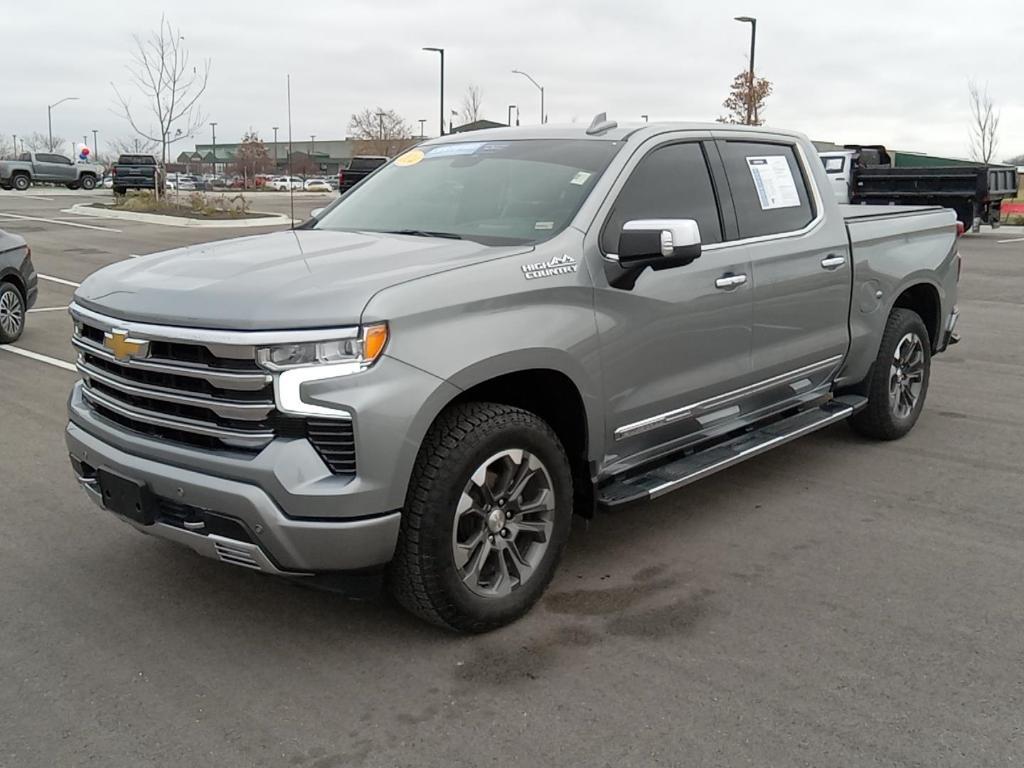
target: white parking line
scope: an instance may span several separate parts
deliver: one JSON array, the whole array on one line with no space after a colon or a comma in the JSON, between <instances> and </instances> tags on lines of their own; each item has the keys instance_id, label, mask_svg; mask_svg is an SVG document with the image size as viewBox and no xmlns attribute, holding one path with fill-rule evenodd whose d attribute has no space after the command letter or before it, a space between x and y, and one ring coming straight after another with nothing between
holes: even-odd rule
<instances>
[{"instance_id":1,"label":"white parking line","mask_svg":"<svg viewBox=\"0 0 1024 768\"><path fill-rule=\"evenodd\" d=\"M0 350L6 351L31 359L73 372L77 371L76 366L68 362L17 347L6 345L0 345Z\"/></svg>"},{"instance_id":2,"label":"white parking line","mask_svg":"<svg viewBox=\"0 0 1024 768\"><path fill-rule=\"evenodd\" d=\"M996 241L1001 244L1020 242L1024 242L1024 237L1019 238L1001 240Z\"/></svg>"},{"instance_id":3,"label":"white parking line","mask_svg":"<svg viewBox=\"0 0 1024 768\"><path fill-rule=\"evenodd\" d=\"M94 230L107 231L121 233L122 230L114 228L68 221L7 213L0 213L0 216L19 220L36 221Z\"/></svg>"},{"instance_id":4,"label":"white parking line","mask_svg":"<svg viewBox=\"0 0 1024 768\"><path fill-rule=\"evenodd\" d=\"M54 307L35 308L27 310L28 313L44 312L63 311L68 309L67 305L64 306Z\"/></svg>"},{"instance_id":5,"label":"white parking line","mask_svg":"<svg viewBox=\"0 0 1024 768\"><path fill-rule=\"evenodd\" d=\"M37 278L73 287L79 287L80 283L71 281L61 278L40 274L37 273Z\"/></svg>"}]
</instances>

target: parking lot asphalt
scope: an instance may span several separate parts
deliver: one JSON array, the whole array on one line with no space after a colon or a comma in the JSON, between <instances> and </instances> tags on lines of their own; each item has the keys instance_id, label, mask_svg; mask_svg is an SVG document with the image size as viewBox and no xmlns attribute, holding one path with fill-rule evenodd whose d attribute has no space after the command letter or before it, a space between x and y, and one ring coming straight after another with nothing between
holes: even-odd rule
<instances>
[{"instance_id":1,"label":"parking lot asphalt","mask_svg":"<svg viewBox=\"0 0 1024 768\"><path fill-rule=\"evenodd\" d=\"M804 438L658 501L576 524L564 564L542 602L517 624L483 637L457 637L416 622L383 598L355 601L201 559L184 549L139 535L89 503L72 479L63 444L64 404L75 373L0 348L0 766L293 766L320 768L347 766L978 766L1018 764L1024 756L1024 410L1024 232L1008 228L963 239L962 343L936 359L926 408L914 432L897 443L873 443L855 436L843 425ZM0 196L0 217L0 227L26 235L39 273L73 284L104 264L178 245L241 234L84 219L60 212L71 203L34 190L33 197ZM17 348L71 362L66 304L75 286L44 279L37 307ZM109 228L81 230L62 219Z\"/></svg>"}]
</instances>

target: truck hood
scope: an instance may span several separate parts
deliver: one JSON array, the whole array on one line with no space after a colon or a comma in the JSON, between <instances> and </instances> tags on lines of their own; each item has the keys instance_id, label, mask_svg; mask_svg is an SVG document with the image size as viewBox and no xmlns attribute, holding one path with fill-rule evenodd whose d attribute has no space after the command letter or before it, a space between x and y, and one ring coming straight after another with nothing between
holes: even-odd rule
<instances>
[{"instance_id":1,"label":"truck hood","mask_svg":"<svg viewBox=\"0 0 1024 768\"><path fill-rule=\"evenodd\" d=\"M241 330L299 329L357 324L369 298L382 289L417 278L484 261L530 252L531 246L486 246L472 241L321 230L295 230L196 245L120 262L93 273L75 292L75 302L89 309L125 320L203 328Z\"/></svg>"}]
</instances>

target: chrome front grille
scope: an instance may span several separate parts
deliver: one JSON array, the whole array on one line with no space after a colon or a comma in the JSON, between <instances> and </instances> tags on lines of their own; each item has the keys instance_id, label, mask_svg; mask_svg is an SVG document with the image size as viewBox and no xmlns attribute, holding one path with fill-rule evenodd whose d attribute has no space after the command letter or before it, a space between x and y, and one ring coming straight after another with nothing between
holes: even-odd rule
<instances>
[{"instance_id":1,"label":"chrome front grille","mask_svg":"<svg viewBox=\"0 0 1024 768\"><path fill-rule=\"evenodd\" d=\"M322 332L234 332L184 328L125 322L72 305L71 312L75 325L73 344L78 353L77 367L83 379L82 395L96 414L120 426L151 437L213 450L259 451L277 437L306 438L334 474L356 473L354 433L351 418L311 419L281 413L276 406L273 375L256 364L256 351L259 345L280 343Z\"/></svg>"}]
</instances>

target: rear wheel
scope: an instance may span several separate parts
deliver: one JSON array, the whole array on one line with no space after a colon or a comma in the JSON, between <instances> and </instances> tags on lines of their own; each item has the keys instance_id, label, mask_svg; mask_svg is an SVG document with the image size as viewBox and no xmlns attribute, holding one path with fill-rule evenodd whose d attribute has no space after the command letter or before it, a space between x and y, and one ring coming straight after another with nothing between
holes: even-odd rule
<instances>
[{"instance_id":1,"label":"rear wheel","mask_svg":"<svg viewBox=\"0 0 1024 768\"><path fill-rule=\"evenodd\" d=\"M22 173L14 176L12 180L12 184L15 190L24 191L28 189L30 185L30 177L26 174Z\"/></svg>"},{"instance_id":2,"label":"rear wheel","mask_svg":"<svg viewBox=\"0 0 1024 768\"><path fill-rule=\"evenodd\" d=\"M126 187L120 186L113 186L113 191L116 196L122 196L126 194Z\"/></svg>"},{"instance_id":3,"label":"rear wheel","mask_svg":"<svg viewBox=\"0 0 1024 768\"><path fill-rule=\"evenodd\" d=\"M569 533L572 510L572 483L568 460L556 435L540 417L520 409L492 403L472 403L457 406L442 414L424 441L411 479L394 561L389 576L392 592L403 606L427 621L459 631L482 632L507 624L524 614L536 602L552 578Z\"/></svg>"},{"instance_id":4,"label":"rear wheel","mask_svg":"<svg viewBox=\"0 0 1024 768\"><path fill-rule=\"evenodd\" d=\"M868 380L868 405L850 419L851 426L865 436L886 440L898 439L908 433L917 421L925 401L930 377L930 338L922 319L913 310L898 308L893 310L887 322L879 352Z\"/></svg>"},{"instance_id":5,"label":"rear wheel","mask_svg":"<svg viewBox=\"0 0 1024 768\"><path fill-rule=\"evenodd\" d=\"M0 343L13 343L20 337L24 329L25 319L25 305L24 300L18 288L9 282L0 283Z\"/></svg>"}]
</instances>

